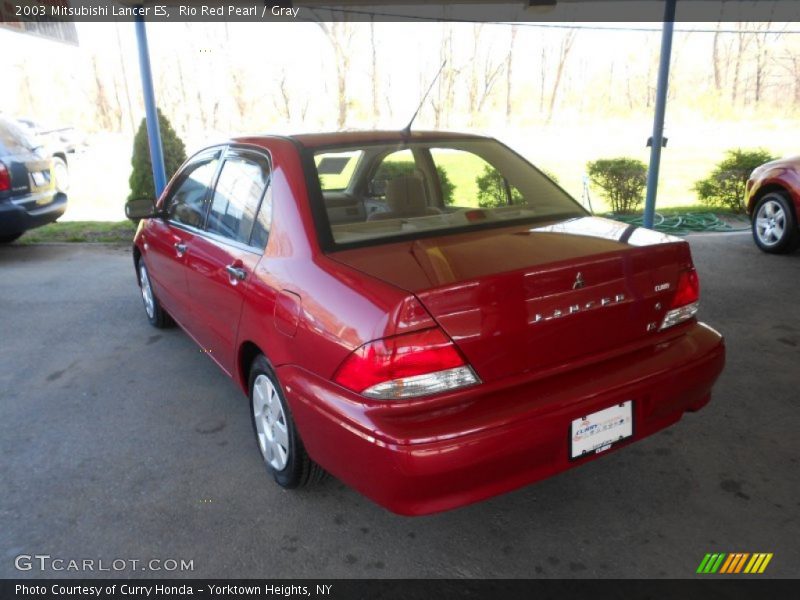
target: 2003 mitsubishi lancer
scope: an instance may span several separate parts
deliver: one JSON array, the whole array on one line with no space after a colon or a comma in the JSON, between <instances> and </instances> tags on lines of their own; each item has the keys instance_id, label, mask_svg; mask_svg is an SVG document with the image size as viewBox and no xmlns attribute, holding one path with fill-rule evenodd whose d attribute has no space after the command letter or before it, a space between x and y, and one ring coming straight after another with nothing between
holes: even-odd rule
<instances>
[{"instance_id":1,"label":"2003 mitsubishi lancer","mask_svg":"<svg viewBox=\"0 0 800 600\"><path fill-rule=\"evenodd\" d=\"M548 177L497 140L470 135L404 131L248 137L203 150L185 162L158 201L132 201L127 206L129 216L141 218L132 254L148 320L158 328L177 322L248 395L255 435L268 472L279 485L293 489L330 473L392 511L413 516L450 509L500 494L594 459L659 431L705 405L725 362L723 338L696 318L700 285L686 241L591 215Z\"/></svg>"}]
</instances>

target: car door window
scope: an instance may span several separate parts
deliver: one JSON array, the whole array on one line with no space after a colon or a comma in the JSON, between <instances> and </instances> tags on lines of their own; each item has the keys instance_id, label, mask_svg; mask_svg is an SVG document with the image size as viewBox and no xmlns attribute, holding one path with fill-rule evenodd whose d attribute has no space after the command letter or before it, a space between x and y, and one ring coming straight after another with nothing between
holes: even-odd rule
<instances>
[{"instance_id":1,"label":"car door window","mask_svg":"<svg viewBox=\"0 0 800 600\"><path fill-rule=\"evenodd\" d=\"M171 221L198 228L202 227L205 215L205 202L210 185L218 164L217 157L210 157L187 166L177 187L167 200L167 210L168 216Z\"/></svg>"},{"instance_id":2,"label":"car door window","mask_svg":"<svg viewBox=\"0 0 800 600\"><path fill-rule=\"evenodd\" d=\"M249 244L257 221L256 216L269 181L269 170L267 162L262 158L238 156L228 156L224 162L213 195L206 228L210 232L217 234L237 242ZM269 224L267 216L267 221L258 220L257 236L265 242Z\"/></svg>"}]
</instances>

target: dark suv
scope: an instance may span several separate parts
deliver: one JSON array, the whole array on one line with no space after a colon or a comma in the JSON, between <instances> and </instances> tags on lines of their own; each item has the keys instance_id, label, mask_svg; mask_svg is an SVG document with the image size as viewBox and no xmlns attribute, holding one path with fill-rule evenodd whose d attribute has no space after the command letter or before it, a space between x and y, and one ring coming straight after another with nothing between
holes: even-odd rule
<instances>
[{"instance_id":1,"label":"dark suv","mask_svg":"<svg viewBox=\"0 0 800 600\"><path fill-rule=\"evenodd\" d=\"M67 195L57 191L52 173L52 162L50 158L42 154L21 130L15 122L0 115L0 243L8 243L18 238L27 230L53 222L63 215L67 204Z\"/></svg>"}]
</instances>

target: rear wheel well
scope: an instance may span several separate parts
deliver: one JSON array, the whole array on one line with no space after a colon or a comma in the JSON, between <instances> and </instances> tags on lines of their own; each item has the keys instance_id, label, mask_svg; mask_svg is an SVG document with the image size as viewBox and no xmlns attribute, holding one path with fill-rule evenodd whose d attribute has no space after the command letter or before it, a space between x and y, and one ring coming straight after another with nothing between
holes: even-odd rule
<instances>
[{"instance_id":1,"label":"rear wheel well","mask_svg":"<svg viewBox=\"0 0 800 600\"><path fill-rule=\"evenodd\" d=\"M246 341L241 345L238 358L238 376L241 387L248 393L250 371L254 360L263 353L259 347L254 343L250 341Z\"/></svg>"},{"instance_id":2,"label":"rear wheel well","mask_svg":"<svg viewBox=\"0 0 800 600\"><path fill-rule=\"evenodd\" d=\"M53 154L53 157L61 159L65 164L68 164L67 158L65 153L57 152Z\"/></svg>"},{"instance_id":3,"label":"rear wheel well","mask_svg":"<svg viewBox=\"0 0 800 600\"><path fill-rule=\"evenodd\" d=\"M139 277L139 272L138 267L141 256L141 252L138 246L134 245L132 250L134 266L136 277L137 283L141 284Z\"/></svg>"},{"instance_id":4,"label":"rear wheel well","mask_svg":"<svg viewBox=\"0 0 800 600\"><path fill-rule=\"evenodd\" d=\"M793 212L795 212L794 205L791 195L787 189L787 188L779 184L768 184L759 189L758 193L753 197L751 202L747 209L748 214L752 217L753 213L758 202L766 195L770 193L778 192L787 196L789 200L789 204Z\"/></svg>"}]
</instances>

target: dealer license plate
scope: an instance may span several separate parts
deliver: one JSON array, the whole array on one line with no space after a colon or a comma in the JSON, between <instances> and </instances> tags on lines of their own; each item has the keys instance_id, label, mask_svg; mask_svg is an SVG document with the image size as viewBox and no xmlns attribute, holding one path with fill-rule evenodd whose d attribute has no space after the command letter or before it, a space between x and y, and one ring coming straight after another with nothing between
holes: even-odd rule
<instances>
[{"instance_id":1,"label":"dealer license plate","mask_svg":"<svg viewBox=\"0 0 800 600\"><path fill-rule=\"evenodd\" d=\"M571 446L571 458L577 458L586 454L603 452L609 448L612 444L632 436L633 432L633 422L632 401L627 401L622 403L588 415L572 421L570 434Z\"/></svg>"}]
</instances>

